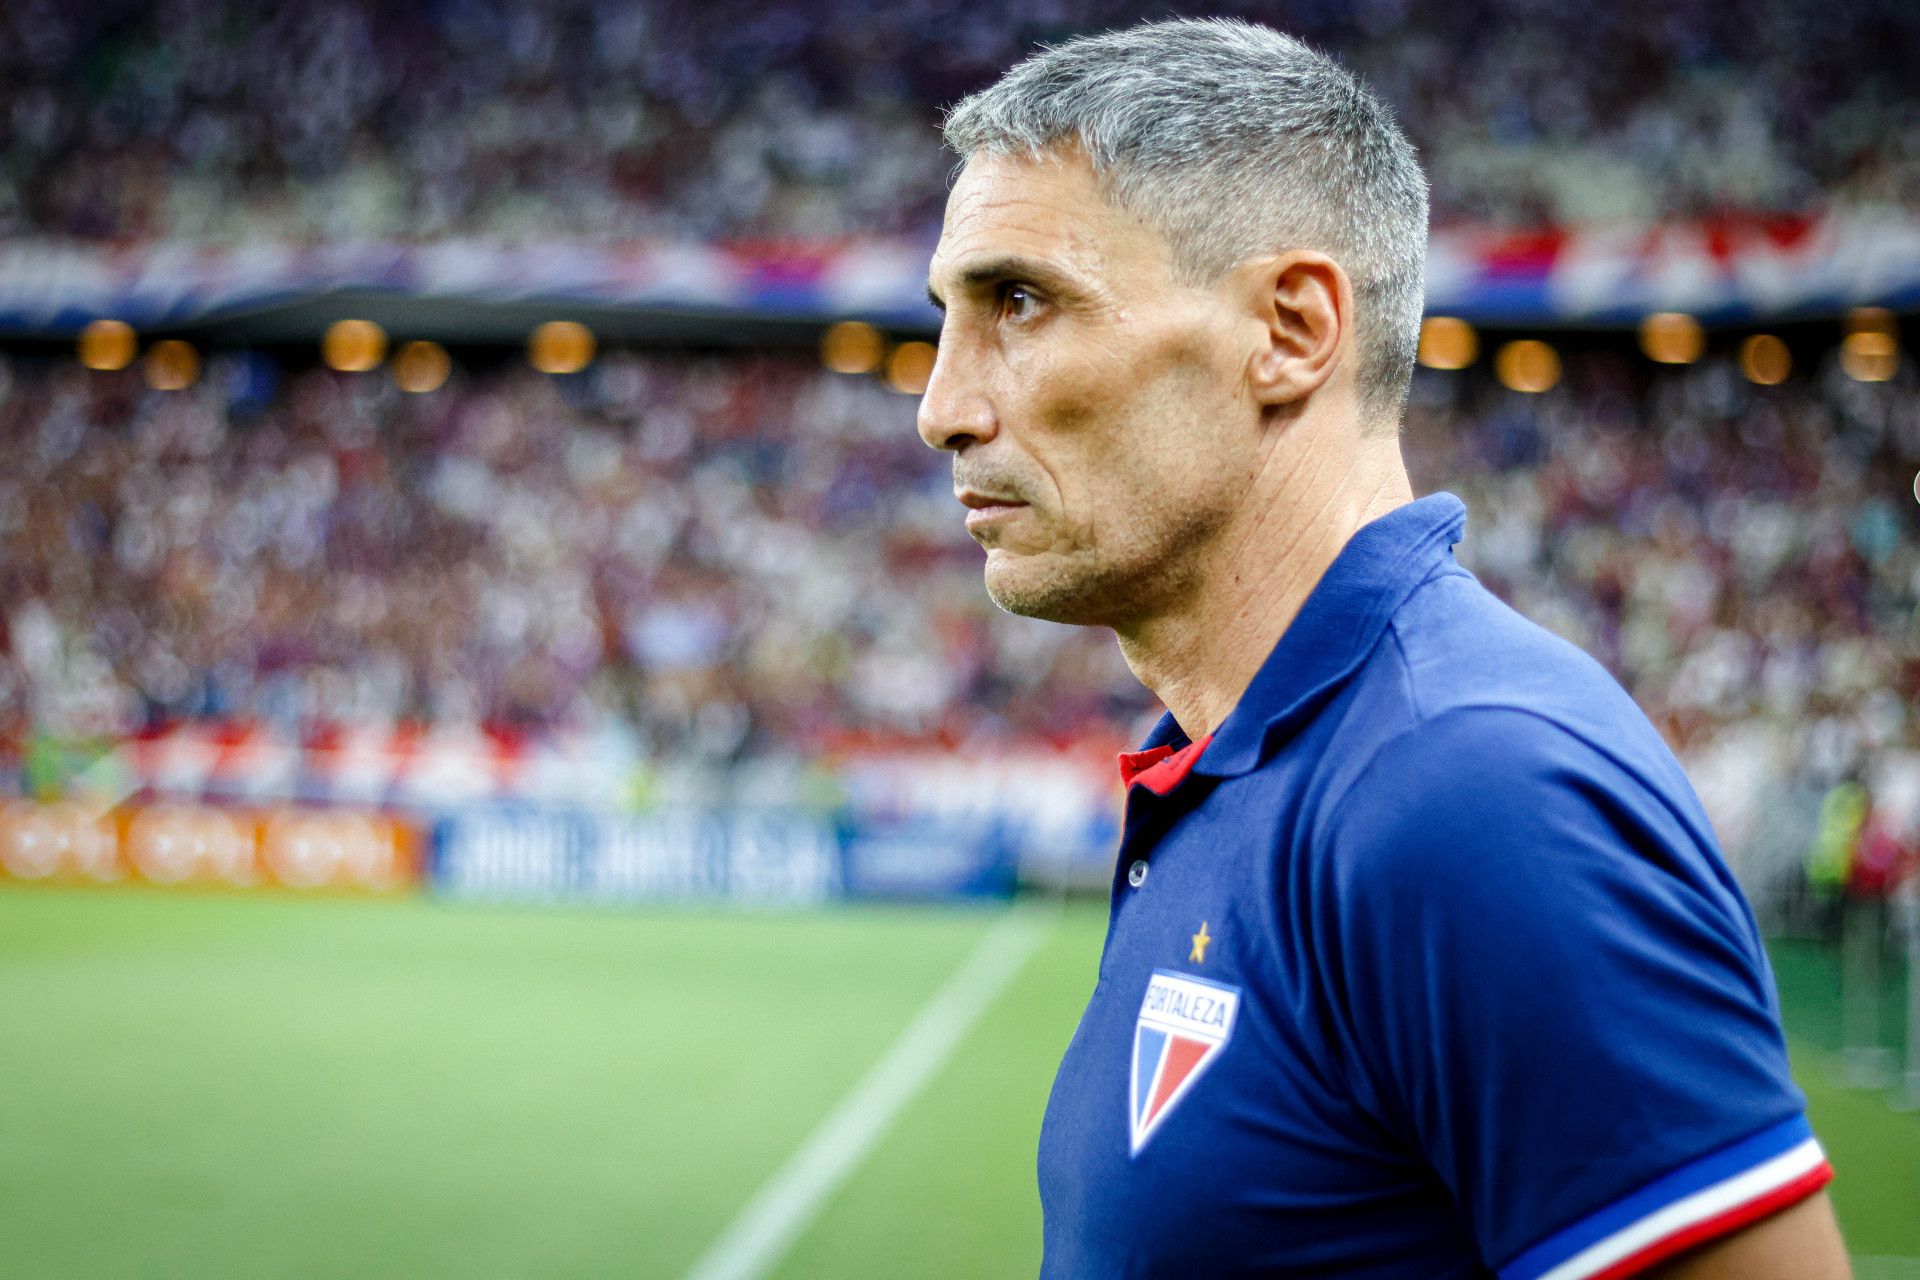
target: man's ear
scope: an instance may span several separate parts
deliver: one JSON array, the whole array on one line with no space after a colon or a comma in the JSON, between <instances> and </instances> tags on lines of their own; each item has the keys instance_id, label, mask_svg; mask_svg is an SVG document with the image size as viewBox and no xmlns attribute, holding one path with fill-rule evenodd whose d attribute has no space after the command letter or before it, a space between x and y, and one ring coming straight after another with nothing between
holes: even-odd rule
<instances>
[{"instance_id":1,"label":"man's ear","mask_svg":"<svg viewBox=\"0 0 1920 1280\"><path fill-rule=\"evenodd\" d=\"M1296 250L1248 265L1244 284L1261 334L1249 369L1251 388L1258 404L1275 407L1304 400L1329 380L1341 362L1353 323L1354 297L1351 282L1339 264L1325 254L1309 250Z\"/></svg>"}]
</instances>

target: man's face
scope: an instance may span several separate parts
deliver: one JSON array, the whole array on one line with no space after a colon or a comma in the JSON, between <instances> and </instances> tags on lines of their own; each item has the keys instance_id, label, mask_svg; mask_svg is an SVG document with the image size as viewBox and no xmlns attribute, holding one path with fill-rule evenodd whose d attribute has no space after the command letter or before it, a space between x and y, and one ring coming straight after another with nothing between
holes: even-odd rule
<instances>
[{"instance_id":1,"label":"man's face","mask_svg":"<svg viewBox=\"0 0 1920 1280\"><path fill-rule=\"evenodd\" d=\"M931 290L945 310L937 363L919 412L918 431L930 446L952 451L956 494L968 508L967 530L988 552L985 581L992 598L1007 611L1061 622L1120 626L1165 608L1191 583L1203 552L1233 516L1256 468L1260 414L1245 383L1251 315L1225 305L1218 291L1180 283L1169 243L1156 229L1103 197L1085 160L1072 156L1027 160L975 157L952 191L930 275Z\"/></svg>"}]
</instances>

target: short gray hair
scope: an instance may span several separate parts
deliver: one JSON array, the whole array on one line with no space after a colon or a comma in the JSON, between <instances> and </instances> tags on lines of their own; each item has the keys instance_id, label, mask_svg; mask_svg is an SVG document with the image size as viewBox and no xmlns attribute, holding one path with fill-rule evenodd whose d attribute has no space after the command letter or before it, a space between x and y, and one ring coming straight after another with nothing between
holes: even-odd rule
<instances>
[{"instance_id":1,"label":"short gray hair","mask_svg":"<svg viewBox=\"0 0 1920 1280\"><path fill-rule=\"evenodd\" d=\"M966 160L977 154L1037 156L1066 145L1080 148L1115 203L1145 215L1167 236L1182 274L1203 285L1255 256L1296 248L1317 249L1341 263L1355 287L1359 393L1364 414L1382 426L1397 426L1412 374L1423 310L1428 188L1415 152L1386 107L1357 77L1293 37L1233 19L1187 19L1145 24L1044 49L950 110L944 125L944 141Z\"/></svg>"}]
</instances>

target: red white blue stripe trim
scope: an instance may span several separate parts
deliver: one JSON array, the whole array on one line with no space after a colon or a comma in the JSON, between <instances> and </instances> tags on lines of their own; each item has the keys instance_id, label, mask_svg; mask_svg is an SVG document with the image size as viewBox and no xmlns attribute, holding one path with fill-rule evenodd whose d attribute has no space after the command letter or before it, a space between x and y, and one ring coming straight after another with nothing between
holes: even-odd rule
<instances>
[{"instance_id":1,"label":"red white blue stripe trim","mask_svg":"<svg viewBox=\"0 0 1920 1280\"><path fill-rule=\"evenodd\" d=\"M1674 1255L1755 1222L1814 1193L1832 1179L1832 1169L1803 1116L1772 1127L1674 1171L1529 1249L1497 1272L1501 1280L1622 1280Z\"/></svg>"}]
</instances>

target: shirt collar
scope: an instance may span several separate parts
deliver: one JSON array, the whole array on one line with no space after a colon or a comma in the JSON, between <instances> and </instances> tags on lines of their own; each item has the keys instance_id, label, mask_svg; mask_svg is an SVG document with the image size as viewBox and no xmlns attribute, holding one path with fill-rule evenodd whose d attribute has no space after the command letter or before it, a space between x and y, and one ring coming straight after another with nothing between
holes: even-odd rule
<instances>
[{"instance_id":1,"label":"shirt collar","mask_svg":"<svg viewBox=\"0 0 1920 1280\"><path fill-rule=\"evenodd\" d=\"M1119 766L1123 788L1141 785L1159 795L1167 795L1183 781L1212 741L1210 736L1178 748L1171 743L1149 745L1139 752L1120 754ZM1163 717L1163 722L1170 721L1171 717Z\"/></svg>"},{"instance_id":2,"label":"shirt collar","mask_svg":"<svg viewBox=\"0 0 1920 1280\"><path fill-rule=\"evenodd\" d=\"M1413 590L1451 557L1451 546L1461 538L1466 512L1458 498L1443 492L1409 503L1369 523L1354 535L1329 567L1229 715L1192 764L1190 772L1211 777L1234 777L1256 769L1270 749L1358 667L1372 650L1390 618ZM1169 756L1190 744L1170 714L1163 716L1142 746L1143 753L1170 747Z\"/></svg>"}]
</instances>

